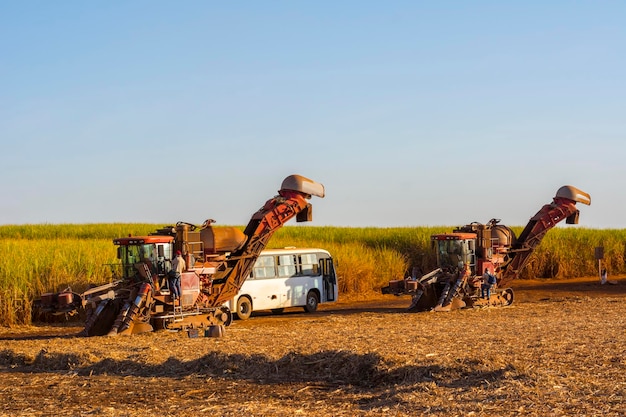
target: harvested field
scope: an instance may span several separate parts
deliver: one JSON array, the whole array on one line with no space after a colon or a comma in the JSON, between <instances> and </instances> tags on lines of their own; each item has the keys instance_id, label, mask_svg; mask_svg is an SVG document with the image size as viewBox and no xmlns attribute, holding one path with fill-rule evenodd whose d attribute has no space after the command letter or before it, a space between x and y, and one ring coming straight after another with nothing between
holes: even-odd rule
<instances>
[{"instance_id":1,"label":"harvested field","mask_svg":"<svg viewBox=\"0 0 626 417\"><path fill-rule=\"evenodd\" d=\"M294 310L279 316L259 315L247 321L235 321L223 338L190 338L184 333L159 332L116 338L76 338L79 327L28 326L1 330L0 369L1 415L42 416L141 416L152 415L283 416L306 415L351 416L563 416L621 416L626 414L626 309L626 279L618 277L618 284L601 286L593 279L561 281L520 281L516 283L516 302L510 308L454 311L450 313L403 313L410 299L388 296L324 306L314 315Z\"/></svg>"}]
</instances>

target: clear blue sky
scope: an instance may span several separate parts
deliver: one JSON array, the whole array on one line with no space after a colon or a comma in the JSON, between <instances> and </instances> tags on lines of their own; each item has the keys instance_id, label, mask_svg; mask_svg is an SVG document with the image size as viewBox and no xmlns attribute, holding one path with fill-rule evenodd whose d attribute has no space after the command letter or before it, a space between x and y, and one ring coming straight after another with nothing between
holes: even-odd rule
<instances>
[{"instance_id":1,"label":"clear blue sky","mask_svg":"<svg viewBox=\"0 0 626 417\"><path fill-rule=\"evenodd\" d=\"M284 177L295 172L325 184L327 197L314 200L314 225L357 226L459 225L495 217L510 225L522 225L553 197L560 185L573 185L592 195L592 206L581 206L580 227L626 229L626 3L621 1L483 1L469 2L447 1L235 1L0 1L0 138L2 149L0 224L140 222L169 223L181 220L199 224L210 217L222 224L246 224L253 212L276 193Z\"/></svg>"}]
</instances>

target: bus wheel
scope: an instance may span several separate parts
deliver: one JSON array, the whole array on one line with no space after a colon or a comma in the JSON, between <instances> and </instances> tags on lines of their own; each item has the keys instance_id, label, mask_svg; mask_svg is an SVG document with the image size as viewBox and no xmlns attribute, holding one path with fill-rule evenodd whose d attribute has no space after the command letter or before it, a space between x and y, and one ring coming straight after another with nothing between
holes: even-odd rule
<instances>
[{"instance_id":1,"label":"bus wheel","mask_svg":"<svg viewBox=\"0 0 626 417\"><path fill-rule=\"evenodd\" d=\"M249 318L252 312L252 304L250 298L243 296L238 299L236 313L237 317L241 320L245 320Z\"/></svg>"},{"instance_id":2,"label":"bus wheel","mask_svg":"<svg viewBox=\"0 0 626 417\"><path fill-rule=\"evenodd\" d=\"M317 294L313 291L309 291L306 298L306 303L304 307L305 312L311 313L316 311L319 303L319 298Z\"/></svg>"},{"instance_id":3,"label":"bus wheel","mask_svg":"<svg viewBox=\"0 0 626 417\"><path fill-rule=\"evenodd\" d=\"M283 313L284 309L285 308L275 308L277 309L273 309L270 311L274 314L279 314Z\"/></svg>"}]
</instances>

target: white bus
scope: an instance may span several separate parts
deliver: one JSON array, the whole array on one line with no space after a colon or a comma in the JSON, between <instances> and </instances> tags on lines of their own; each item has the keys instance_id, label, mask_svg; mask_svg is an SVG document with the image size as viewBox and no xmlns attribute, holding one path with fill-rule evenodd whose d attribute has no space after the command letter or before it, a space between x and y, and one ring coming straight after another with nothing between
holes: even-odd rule
<instances>
[{"instance_id":1,"label":"white bus","mask_svg":"<svg viewBox=\"0 0 626 417\"><path fill-rule=\"evenodd\" d=\"M334 265L330 253L326 250L314 248L285 248L263 250L257 260L250 275L245 281L236 297L226 304L235 314L238 318L243 320L248 319L253 311L270 310L277 315L286 308L293 307L303 307L306 312L312 312L316 311L318 304L338 301L338 288Z\"/></svg>"}]
</instances>

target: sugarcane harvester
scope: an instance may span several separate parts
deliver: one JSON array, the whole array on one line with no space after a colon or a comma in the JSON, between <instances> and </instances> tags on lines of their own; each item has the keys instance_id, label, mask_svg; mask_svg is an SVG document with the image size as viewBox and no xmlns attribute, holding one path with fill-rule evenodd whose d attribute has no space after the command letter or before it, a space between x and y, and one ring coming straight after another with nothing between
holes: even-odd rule
<instances>
[{"instance_id":1,"label":"sugarcane harvester","mask_svg":"<svg viewBox=\"0 0 626 417\"><path fill-rule=\"evenodd\" d=\"M476 222L456 228L452 233L435 234L431 236L431 242L437 253L437 269L420 277L414 273L406 279L390 281L388 286L382 288L383 294L411 295L412 301L408 311L447 311L467 307L504 306L510 305L514 300L513 290L505 286L518 277L546 233L565 218L567 224L578 224L579 213L575 203L590 205L591 199L588 194L572 186L563 186L557 192L551 203L543 206L529 221L517 238L512 229L499 223L500 219L491 219L486 225ZM482 293L483 277L495 276L495 282L487 297Z\"/></svg>"},{"instance_id":2,"label":"sugarcane harvester","mask_svg":"<svg viewBox=\"0 0 626 417\"><path fill-rule=\"evenodd\" d=\"M243 231L235 227L214 227L212 219L206 220L200 227L180 221L174 226L167 226L147 236L132 236L114 239L113 243L118 246L121 271L113 282L88 290L81 295L68 290L55 294L43 294L39 308L62 311L82 306L86 314L85 325L80 334L84 336L130 334L162 329L180 330L209 328L230 325L232 312L223 304L235 296L250 273L256 260L274 233L293 217L299 222L312 221L312 207L308 200L313 196L324 198L324 185L299 175L291 175L284 179L277 195L266 202L252 217ZM171 268L171 262L177 250L181 252L188 268L181 276L182 293L179 302L175 303L167 283L167 275Z\"/></svg>"}]
</instances>

